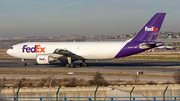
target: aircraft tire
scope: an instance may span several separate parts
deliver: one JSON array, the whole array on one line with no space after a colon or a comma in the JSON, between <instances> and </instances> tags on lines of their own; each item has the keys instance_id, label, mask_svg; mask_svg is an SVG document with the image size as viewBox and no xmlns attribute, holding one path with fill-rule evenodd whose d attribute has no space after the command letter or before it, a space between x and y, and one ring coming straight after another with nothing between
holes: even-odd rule
<instances>
[{"instance_id":1,"label":"aircraft tire","mask_svg":"<svg viewBox=\"0 0 180 101\"><path fill-rule=\"evenodd\" d=\"M88 67L88 64L86 63L80 63L80 67Z\"/></svg>"},{"instance_id":2,"label":"aircraft tire","mask_svg":"<svg viewBox=\"0 0 180 101\"><path fill-rule=\"evenodd\" d=\"M83 67L83 63L78 64L81 66L79 67Z\"/></svg>"},{"instance_id":3,"label":"aircraft tire","mask_svg":"<svg viewBox=\"0 0 180 101\"><path fill-rule=\"evenodd\" d=\"M24 62L23 61L22 65L25 66L28 64Z\"/></svg>"},{"instance_id":4,"label":"aircraft tire","mask_svg":"<svg viewBox=\"0 0 180 101\"><path fill-rule=\"evenodd\" d=\"M70 64L66 64L66 67L69 68L70 66Z\"/></svg>"},{"instance_id":5,"label":"aircraft tire","mask_svg":"<svg viewBox=\"0 0 180 101\"><path fill-rule=\"evenodd\" d=\"M71 64L70 67L73 68L76 66L73 64Z\"/></svg>"},{"instance_id":6,"label":"aircraft tire","mask_svg":"<svg viewBox=\"0 0 180 101\"><path fill-rule=\"evenodd\" d=\"M83 67L88 67L88 65L89 64L85 63L84 62Z\"/></svg>"}]
</instances>

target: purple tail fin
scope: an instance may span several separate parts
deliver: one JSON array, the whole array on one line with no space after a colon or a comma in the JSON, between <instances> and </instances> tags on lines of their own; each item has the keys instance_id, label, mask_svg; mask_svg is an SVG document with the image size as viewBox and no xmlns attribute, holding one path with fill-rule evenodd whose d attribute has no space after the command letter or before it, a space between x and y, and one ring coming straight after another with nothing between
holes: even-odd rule
<instances>
[{"instance_id":1,"label":"purple tail fin","mask_svg":"<svg viewBox=\"0 0 180 101\"><path fill-rule=\"evenodd\" d=\"M162 23L166 14L167 13L156 13L151 19L140 31L131 41L132 42L139 42L152 41L156 41L156 39L160 30Z\"/></svg>"}]
</instances>

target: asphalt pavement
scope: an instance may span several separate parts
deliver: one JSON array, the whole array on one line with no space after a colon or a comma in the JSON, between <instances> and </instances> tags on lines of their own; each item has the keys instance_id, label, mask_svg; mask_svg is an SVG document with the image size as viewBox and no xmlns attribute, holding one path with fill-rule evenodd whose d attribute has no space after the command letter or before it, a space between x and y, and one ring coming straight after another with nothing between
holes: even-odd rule
<instances>
[{"instance_id":1,"label":"asphalt pavement","mask_svg":"<svg viewBox=\"0 0 180 101\"><path fill-rule=\"evenodd\" d=\"M161 77L161 75L166 74L172 74L175 72L180 70L180 61L166 60L90 60L86 61L89 65L89 67L80 67L79 64L82 61L76 61L75 63L76 67L74 68L66 68L65 65L67 64L63 63L57 62L51 64L45 65L38 65L35 60L27 60L27 66L22 66L22 63L20 59L0 59L0 69L4 69L30 70L47 70L66 71L73 72L77 71L88 72L98 72L96 71L111 73L127 73L132 74L130 73L135 73L143 71L144 74L160 74L160 76L158 77L141 77L141 79L145 81L148 80L165 81L169 80L173 80L173 78L169 77ZM130 76L123 77L109 76L108 75L104 78L111 80L115 80L119 79L124 80L132 80L131 74ZM1 77L25 77L30 77L31 79L32 74L31 76L25 75L11 75L1 74ZM82 78L89 79L93 77L89 76L77 76L78 78ZM43 77L47 77L45 75L37 76L37 75L34 77L39 77L39 78ZM76 75L74 75L75 78Z\"/></svg>"}]
</instances>

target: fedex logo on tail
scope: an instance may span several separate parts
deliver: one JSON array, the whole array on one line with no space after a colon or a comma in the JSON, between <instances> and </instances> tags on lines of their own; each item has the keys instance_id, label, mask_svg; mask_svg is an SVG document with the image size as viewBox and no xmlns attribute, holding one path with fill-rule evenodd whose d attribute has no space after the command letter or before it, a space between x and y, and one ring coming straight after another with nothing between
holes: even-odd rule
<instances>
[{"instance_id":1,"label":"fedex logo on tail","mask_svg":"<svg viewBox=\"0 0 180 101\"><path fill-rule=\"evenodd\" d=\"M145 30L146 31L159 31L158 28L157 28L154 26L153 26L150 28L149 29L146 25Z\"/></svg>"},{"instance_id":2,"label":"fedex logo on tail","mask_svg":"<svg viewBox=\"0 0 180 101\"><path fill-rule=\"evenodd\" d=\"M28 47L27 45L23 45L22 52L25 53L23 52L32 53L45 53L45 47L41 47L41 45L36 45L33 47Z\"/></svg>"}]
</instances>

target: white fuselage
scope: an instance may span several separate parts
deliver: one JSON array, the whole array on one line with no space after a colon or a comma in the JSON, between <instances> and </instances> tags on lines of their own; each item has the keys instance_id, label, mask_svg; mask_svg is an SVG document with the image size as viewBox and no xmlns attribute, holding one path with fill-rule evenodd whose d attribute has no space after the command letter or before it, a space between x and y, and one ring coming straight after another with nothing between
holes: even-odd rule
<instances>
[{"instance_id":1,"label":"white fuselage","mask_svg":"<svg viewBox=\"0 0 180 101\"><path fill-rule=\"evenodd\" d=\"M67 50L79 56L84 58L85 59L110 59L114 58L127 43L128 42L25 42L27 43L22 43L14 45L13 48L14 49L10 49L6 52L12 56L19 58L26 59L36 59L37 55L42 54L53 54L56 49L60 49ZM36 46L34 45L39 45L39 48L35 49L40 52L32 52L29 50L34 47ZM23 46L26 45L25 49L23 49ZM34 51L34 49L32 50Z\"/></svg>"}]
</instances>

